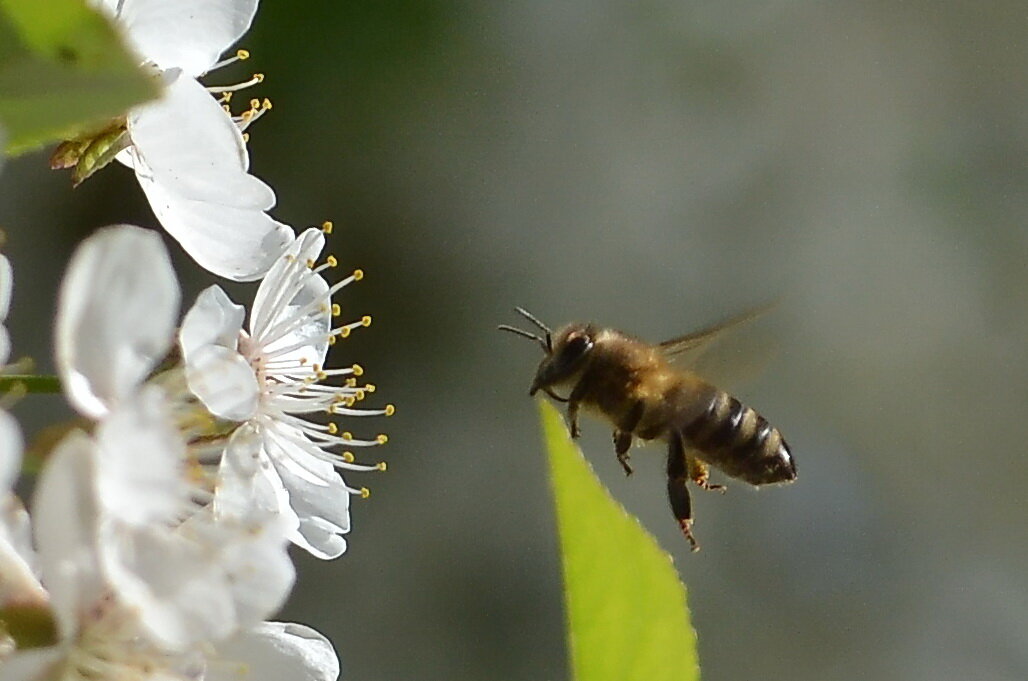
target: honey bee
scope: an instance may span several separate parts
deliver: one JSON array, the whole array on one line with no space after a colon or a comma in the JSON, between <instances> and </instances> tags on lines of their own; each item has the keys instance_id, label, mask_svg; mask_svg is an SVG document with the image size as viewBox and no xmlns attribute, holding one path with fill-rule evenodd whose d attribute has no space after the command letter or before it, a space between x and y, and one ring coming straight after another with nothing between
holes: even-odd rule
<instances>
[{"instance_id":1,"label":"honey bee","mask_svg":"<svg viewBox=\"0 0 1028 681\"><path fill-rule=\"evenodd\" d=\"M753 317L755 312L653 346L616 330L591 324L571 323L554 332L523 308L514 309L542 331L542 336L505 324L497 328L537 341L545 353L531 384L529 395L541 392L566 405L567 420L572 438L580 436L578 417L581 406L595 412L612 423L615 454L627 476L632 473L629 450L636 438L645 441L660 440L667 443L667 487L671 510L693 551L700 549L692 531L693 519L688 484L689 479L703 489L725 492L725 486L709 482L709 466L754 485L792 482L796 477L795 461L781 433L753 409L689 371L674 365L673 361L699 349L723 331ZM571 389L567 397L561 397L555 389Z\"/></svg>"}]
</instances>

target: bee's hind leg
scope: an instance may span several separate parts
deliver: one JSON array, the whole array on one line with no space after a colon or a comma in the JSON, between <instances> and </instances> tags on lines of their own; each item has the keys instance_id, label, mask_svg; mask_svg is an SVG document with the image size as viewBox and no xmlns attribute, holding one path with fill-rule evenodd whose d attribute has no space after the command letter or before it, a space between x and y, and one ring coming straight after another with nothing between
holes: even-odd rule
<instances>
[{"instance_id":1,"label":"bee's hind leg","mask_svg":"<svg viewBox=\"0 0 1028 681\"><path fill-rule=\"evenodd\" d=\"M688 489L687 465L685 447L680 434L672 431L668 439L667 483L669 499L672 511L684 535L689 542L693 551L699 551L699 546L692 532L692 524L691 501Z\"/></svg>"},{"instance_id":2,"label":"bee's hind leg","mask_svg":"<svg viewBox=\"0 0 1028 681\"><path fill-rule=\"evenodd\" d=\"M698 486L706 490L715 491L724 494L728 490L726 486L719 484L714 484L709 482L709 467L702 461L693 454L687 453L686 458L688 469L690 479Z\"/></svg>"},{"instance_id":3,"label":"bee's hind leg","mask_svg":"<svg viewBox=\"0 0 1028 681\"><path fill-rule=\"evenodd\" d=\"M643 414L644 406L642 401L637 401L618 425L613 434L613 441L617 458L627 475L631 475L633 470L629 462L630 456L629 452L634 438L633 433Z\"/></svg>"}]
</instances>

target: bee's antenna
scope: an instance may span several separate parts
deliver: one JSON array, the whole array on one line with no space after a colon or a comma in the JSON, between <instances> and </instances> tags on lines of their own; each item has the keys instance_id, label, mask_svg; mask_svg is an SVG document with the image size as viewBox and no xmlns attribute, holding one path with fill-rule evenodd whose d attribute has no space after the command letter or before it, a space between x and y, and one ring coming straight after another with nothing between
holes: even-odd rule
<instances>
[{"instance_id":1,"label":"bee's antenna","mask_svg":"<svg viewBox=\"0 0 1028 681\"><path fill-rule=\"evenodd\" d=\"M533 315L523 308L519 307L515 307L516 311L538 327L545 333L545 347L547 352L552 352L552 339L551 341L552 332L550 328Z\"/></svg>"},{"instance_id":2,"label":"bee's antenna","mask_svg":"<svg viewBox=\"0 0 1028 681\"><path fill-rule=\"evenodd\" d=\"M519 307L515 307L516 311L534 324L548 335L552 333L551 329L533 315L523 308Z\"/></svg>"},{"instance_id":3,"label":"bee's antenna","mask_svg":"<svg viewBox=\"0 0 1028 681\"><path fill-rule=\"evenodd\" d=\"M547 341L549 340L549 335L547 335L547 340L545 340L539 336L515 327L507 325L500 325L496 328L500 330L511 332L538 342L545 352L549 353L550 349Z\"/></svg>"}]
</instances>

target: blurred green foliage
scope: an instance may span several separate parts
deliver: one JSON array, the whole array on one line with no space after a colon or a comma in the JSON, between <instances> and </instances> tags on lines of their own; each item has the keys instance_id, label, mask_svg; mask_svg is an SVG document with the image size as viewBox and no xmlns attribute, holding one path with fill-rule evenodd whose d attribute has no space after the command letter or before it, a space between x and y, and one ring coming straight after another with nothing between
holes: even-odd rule
<instances>
[{"instance_id":1,"label":"blurred green foliage","mask_svg":"<svg viewBox=\"0 0 1028 681\"><path fill-rule=\"evenodd\" d=\"M157 86L138 68L138 60L125 49L115 30L106 19L79 0L0 0L0 122L7 131L6 152L15 155L56 140L70 138L95 126L102 126L110 119L124 113L130 107L157 95Z\"/></svg>"}]
</instances>

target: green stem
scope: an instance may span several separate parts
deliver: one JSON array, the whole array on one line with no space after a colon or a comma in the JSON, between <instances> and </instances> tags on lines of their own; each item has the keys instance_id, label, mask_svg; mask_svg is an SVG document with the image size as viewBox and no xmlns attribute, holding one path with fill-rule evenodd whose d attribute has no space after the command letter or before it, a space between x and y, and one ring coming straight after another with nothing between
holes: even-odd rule
<instances>
[{"instance_id":1,"label":"green stem","mask_svg":"<svg viewBox=\"0 0 1028 681\"><path fill-rule=\"evenodd\" d=\"M59 378L53 375L16 375L0 375L0 393L6 393L12 390L23 390L28 393L47 394L61 393L61 386Z\"/></svg>"}]
</instances>

